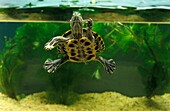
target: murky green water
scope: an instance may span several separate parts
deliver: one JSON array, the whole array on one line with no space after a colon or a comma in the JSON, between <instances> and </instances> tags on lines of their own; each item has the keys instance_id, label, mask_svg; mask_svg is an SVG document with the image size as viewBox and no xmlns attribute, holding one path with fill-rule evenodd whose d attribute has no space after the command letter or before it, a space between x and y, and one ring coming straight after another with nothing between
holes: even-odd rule
<instances>
[{"instance_id":1,"label":"murky green water","mask_svg":"<svg viewBox=\"0 0 170 111\"><path fill-rule=\"evenodd\" d=\"M64 57L56 49L56 48L50 51L44 50L44 44L54 36L61 35L70 29L69 23L58 23L54 22L50 23L16 23L0 22L0 31L1 35L0 40L1 44L0 63L0 67L1 91L14 98L18 95L25 95L42 91L55 91L57 95L61 95L67 98L70 92L82 93L93 92L115 91L128 96L151 96L159 94L163 94L170 91L169 87L170 73L170 41L169 36L170 28L170 24L142 23L108 23L94 23L93 31L97 32L103 38L106 47L105 50L97 54L109 59L111 58L115 60L116 64L116 72L112 75L107 74L102 65L95 61L84 63L80 63L68 62L64 64L53 74L49 74L43 67L44 61L48 58L55 59Z\"/></svg>"},{"instance_id":2,"label":"murky green water","mask_svg":"<svg viewBox=\"0 0 170 111\"><path fill-rule=\"evenodd\" d=\"M144 17L146 21L164 21L164 23L150 22L141 23L129 22L113 22L112 18L117 17L118 21L128 20L134 18L133 14L136 13L133 8L128 8L127 13L116 10L118 13L110 13L106 12L113 9L123 9L129 7L136 7L135 10L154 8L169 9L169 3L167 0L157 1L159 0L149 1L142 0L140 1L135 1L129 0L125 2L114 0L81 1L77 0L72 1L66 0L57 1L41 0L28 0L19 2L14 0L15 1L0 1L2 8L8 8L10 7L21 8L21 10L11 9L1 10L0 16L0 97L0 103L1 101L0 109L3 111L16 109L32 110L36 108L40 110L60 109L68 111L77 110L93 110L95 111L107 109L108 111L117 110L130 110L132 109L144 111L145 109L156 110L169 110L169 101L168 99L170 91L170 25L168 22L168 10L164 17L160 16L163 13L153 14L163 10L149 11L142 11L139 15ZM75 10L81 12L84 20L91 17L94 21L92 29L95 40L93 43L89 39L83 38L76 44L76 40L70 41L64 46L50 50L45 50L45 44L54 37L59 36L70 36L67 31L71 29L69 21L71 15ZM54 73L50 73L46 70L44 68L45 61L51 59L53 64L56 60L60 66ZM108 74L106 69L108 65L105 61L107 60L113 63L112 58L116 64L116 71L112 74ZM92 54L95 60L87 62L71 62L79 57L83 60L87 60L82 57L88 57L88 54ZM90 38L86 32L91 27L86 27L90 24L84 23L84 30L83 34ZM97 48L103 46L100 37L103 39L105 46L104 50ZM76 55L75 59L68 59L67 55ZM67 62L61 65L63 60L68 60ZM64 22L58 21L47 21L48 20L61 20ZM139 21L142 19L138 16L136 19ZM47 8L47 6L54 7L52 8ZM128 12L132 15L127 16ZM38 20L33 22L29 20ZM72 7L68 11L68 7ZM88 8L86 7L96 7L94 8ZM86 16L90 13L90 17ZM62 51L67 52L67 54L62 52ZM103 67L102 62L105 62ZM14 99L19 100L19 102L14 100ZM62 15L61 10L64 11ZM120 13L123 15L116 15ZM39 21L39 20L47 20L45 21ZM81 43L82 40L86 41ZM35 8L33 10L29 8ZM107 11L103 8L107 8ZM78 6L82 8L77 8ZM106 22L107 20L111 22Z\"/></svg>"}]
</instances>

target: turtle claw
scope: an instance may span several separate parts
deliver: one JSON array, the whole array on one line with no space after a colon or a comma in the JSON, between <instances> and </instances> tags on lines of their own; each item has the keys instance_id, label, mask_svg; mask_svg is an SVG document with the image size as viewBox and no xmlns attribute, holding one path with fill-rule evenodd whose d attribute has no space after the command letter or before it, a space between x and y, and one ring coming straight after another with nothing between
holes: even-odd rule
<instances>
[{"instance_id":1,"label":"turtle claw","mask_svg":"<svg viewBox=\"0 0 170 111\"><path fill-rule=\"evenodd\" d=\"M61 59L54 60L54 61L50 59L47 59L44 64L44 69L47 70L48 73L54 73L61 65Z\"/></svg>"},{"instance_id":2,"label":"turtle claw","mask_svg":"<svg viewBox=\"0 0 170 111\"><path fill-rule=\"evenodd\" d=\"M45 44L44 48L47 50L50 50L54 48L54 46L53 45Z\"/></svg>"},{"instance_id":3,"label":"turtle claw","mask_svg":"<svg viewBox=\"0 0 170 111\"><path fill-rule=\"evenodd\" d=\"M108 59L110 60L104 60L105 64L104 67L106 71L110 74L113 74L116 68L115 65L115 61L112 59Z\"/></svg>"},{"instance_id":4,"label":"turtle claw","mask_svg":"<svg viewBox=\"0 0 170 111\"><path fill-rule=\"evenodd\" d=\"M97 60L102 64L104 68L107 72L107 73L112 74L113 74L116 68L115 63L116 62L112 59L107 60L101 57L97 57Z\"/></svg>"}]
</instances>

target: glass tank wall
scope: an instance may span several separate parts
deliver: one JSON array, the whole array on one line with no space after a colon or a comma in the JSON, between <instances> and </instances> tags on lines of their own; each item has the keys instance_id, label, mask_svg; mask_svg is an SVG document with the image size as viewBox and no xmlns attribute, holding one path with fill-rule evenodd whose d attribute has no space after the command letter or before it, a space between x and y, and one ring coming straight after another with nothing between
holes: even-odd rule
<instances>
[{"instance_id":1,"label":"glass tank wall","mask_svg":"<svg viewBox=\"0 0 170 111\"><path fill-rule=\"evenodd\" d=\"M8 1L1 1L3 6L0 10L0 104L0 110L5 111L9 110L26 111L33 111L37 110L44 111L58 110L63 111L145 111L166 111L170 110L170 81L170 37L169 10L167 10L168 4L165 8L166 1L147 2L144 0L134 2L130 0L123 2L108 0L95 0L83 2L78 0L62 0L54 4L55 1L44 0L32 1L18 3L14 1L10 3L5 3ZM80 12L83 19L83 24L74 21L72 24L82 25L84 29L70 27L71 23L70 20L72 16L73 12ZM116 69L113 74L106 73L109 70L113 71L114 64L115 60ZM54 73L49 73L54 66L62 65L55 69ZM48 71L44 69L44 64L48 65ZM143 10L150 8L154 10ZM54 36L59 38L52 39ZM83 61L87 60L89 62L80 62ZM159 10L158 7L164 7ZM47 41L54 41L50 43ZM43 5L48 2L49 4Z\"/></svg>"}]
</instances>

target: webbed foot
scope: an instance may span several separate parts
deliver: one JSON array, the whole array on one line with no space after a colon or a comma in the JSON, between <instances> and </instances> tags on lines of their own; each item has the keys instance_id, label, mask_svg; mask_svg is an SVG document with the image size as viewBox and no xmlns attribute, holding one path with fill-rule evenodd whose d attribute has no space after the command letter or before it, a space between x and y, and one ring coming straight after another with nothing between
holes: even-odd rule
<instances>
[{"instance_id":1,"label":"webbed foot","mask_svg":"<svg viewBox=\"0 0 170 111\"><path fill-rule=\"evenodd\" d=\"M107 72L107 73L112 74L113 74L116 68L115 61L112 59L107 60L102 57L97 57L97 60L102 64L104 68Z\"/></svg>"},{"instance_id":2,"label":"webbed foot","mask_svg":"<svg viewBox=\"0 0 170 111\"><path fill-rule=\"evenodd\" d=\"M65 63L68 59L65 57L66 58L57 59L53 61L54 60L48 59L46 60L43 67L44 67L45 71L46 69L48 73L54 73L61 65Z\"/></svg>"},{"instance_id":3,"label":"webbed foot","mask_svg":"<svg viewBox=\"0 0 170 111\"><path fill-rule=\"evenodd\" d=\"M54 73L59 66L60 62L59 64L60 59L54 60L54 61L50 59L47 59L44 64L44 69L47 70L48 73Z\"/></svg>"},{"instance_id":4,"label":"webbed foot","mask_svg":"<svg viewBox=\"0 0 170 111\"><path fill-rule=\"evenodd\" d=\"M113 74L116 68L115 63L116 62L112 59L108 59L110 60L105 60L105 69L109 74Z\"/></svg>"}]
</instances>

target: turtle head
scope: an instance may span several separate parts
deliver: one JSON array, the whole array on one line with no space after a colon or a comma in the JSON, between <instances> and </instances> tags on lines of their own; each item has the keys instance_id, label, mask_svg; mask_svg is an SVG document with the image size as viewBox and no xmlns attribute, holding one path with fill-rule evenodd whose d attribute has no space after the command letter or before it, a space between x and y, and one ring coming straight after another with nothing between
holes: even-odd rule
<instances>
[{"instance_id":1,"label":"turtle head","mask_svg":"<svg viewBox=\"0 0 170 111\"><path fill-rule=\"evenodd\" d=\"M76 38L81 38L82 36L83 21L83 19L80 13L78 12L74 12L72 16L70 21L70 25L73 37Z\"/></svg>"},{"instance_id":2,"label":"turtle head","mask_svg":"<svg viewBox=\"0 0 170 111\"><path fill-rule=\"evenodd\" d=\"M82 23L83 21L81 14L78 12L74 12L70 21L71 23L74 22L72 23L77 22L81 23L80 22Z\"/></svg>"}]
</instances>

